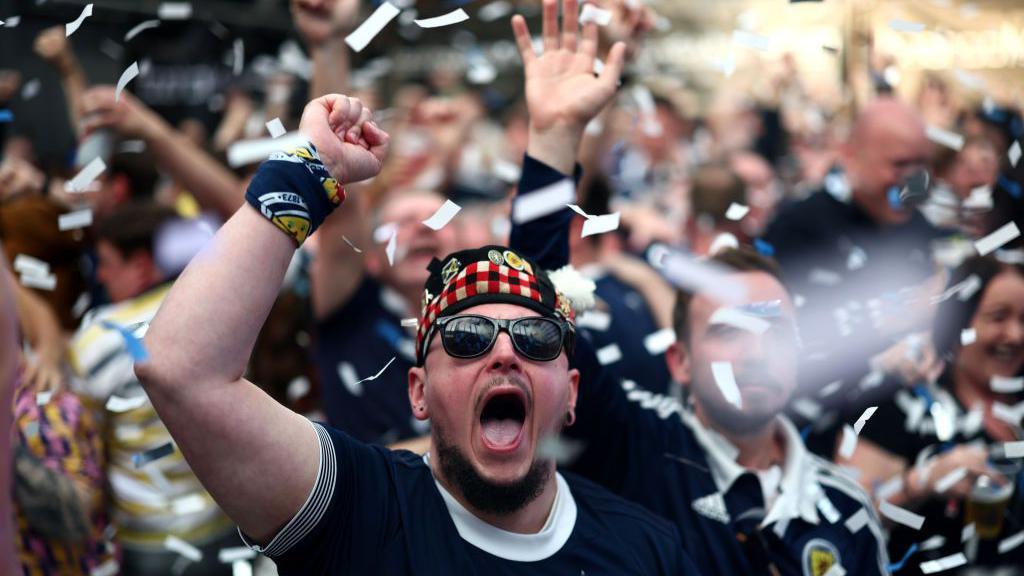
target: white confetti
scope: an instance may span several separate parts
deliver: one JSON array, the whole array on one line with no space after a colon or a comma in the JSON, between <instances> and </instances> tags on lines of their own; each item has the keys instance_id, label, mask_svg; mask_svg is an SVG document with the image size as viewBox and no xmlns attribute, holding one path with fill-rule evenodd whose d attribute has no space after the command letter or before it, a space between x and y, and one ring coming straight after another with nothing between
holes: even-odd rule
<instances>
[{"instance_id":1,"label":"white confetti","mask_svg":"<svg viewBox=\"0 0 1024 576\"><path fill-rule=\"evenodd\" d=\"M816 503L816 506L829 523L835 524L841 517L841 514L831 501L823 494Z\"/></svg>"},{"instance_id":2,"label":"white confetti","mask_svg":"<svg viewBox=\"0 0 1024 576\"><path fill-rule=\"evenodd\" d=\"M362 253L362 250L355 246L348 238L343 235L342 237L343 241L347 244L357 253Z\"/></svg>"},{"instance_id":3,"label":"white confetti","mask_svg":"<svg viewBox=\"0 0 1024 576\"><path fill-rule=\"evenodd\" d=\"M91 209L87 208L64 214L59 216L58 221L58 227L60 231L64 231L82 228L90 226L93 221L93 214Z\"/></svg>"},{"instance_id":4,"label":"white confetti","mask_svg":"<svg viewBox=\"0 0 1024 576\"><path fill-rule=\"evenodd\" d=\"M392 229L391 234L386 246L385 251L389 266L394 266L395 256L397 245L397 227Z\"/></svg>"},{"instance_id":5,"label":"white confetti","mask_svg":"<svg viewBox=\"0 0 1024 576\"><path fill-rule=\"evenodd\" d=\"M1001 444L1006 458L1020 458L1024 457L1024 441L1017 441L1013 442L1008 442Z\"/></svg>"},{"instance_id":6,"label":"white confetti","mask_svg":"<svg viewBox=\"0 0 1024 576\"><path fill-rule=\"evenodd\" d=\"M835 393L841 389L843 385L843 380L837 380L832 382L831 382L823 387L822 388L819 393L819 397L826 397L831 395Z\"/></svg>"},{"instance_id":7,"label":"white confetti","mask_svg":"<svg viewBox=\"0 0 1024 576\"><path fill-rule=\"evenodd\" d=\"M244 43L241 38L237 38L233 41L232 54L232 73L236 76L241 75L244 69Z\"/></svg>"},{"instance_id":8,"label":"white confetti","mask_svg":"<svg viewBox=\"0 0 1024 576\"><path fill-rule=\"evenodd\" d=\"M400 323L402 327L418 327L418 318L403 318Z\"/></svg>"},{"instance_id":9,"label":"white confetti","mask_svg":"<svg viewBox=\"0 0 1024 576\"><path fill-rule=\"evenodd\" d=\"M32 78L25 83L21 91L21 98L27 101L33 99L40 91L42 83L38 78Z\"/></svg>"},{"instance_id":10,"label":"white confetti","mask_svg":"<svg viewBox=\"0 0 1024 576\"><path fill-rule=\"evenodd\" d=\"M965 478L967 474L966 468L962 467L958 467L945 475L935 482L935 488L938 493L944 493Z\"/></svg>"},{"instance_id":11,"label":"white confetti","mask_svg":"<svg viewBox=\"0 0 1024 576\"><path fill-rule=\"evenodd\" d=\"M148 20L140 23L128 31L124 37L124 41L127 42L131 40L142 32L146 30L158 27L160 24L160 20Z\"/></svg>"},{"instance_id":12,"label":"white confetti","mask_svg":"<svg viewBox=\"0 0 1024 576\"><path fill-rule=\"evenodd\" d=\"M848 518L845 523L845 527L852 533L856 533L869 523L870 518L866 509L860 508L859 510Z\"/></svg>"},{"instance_id":13,"label":"white confetti","mask_svg":"<svg viewBox=\"0 0 1024 576\"><path fill-rule=\"evenodd\" d=\"M726 218L733 221L738 221L745 217L749 211L749 207L744 205L733 202L730 205L725 214Z\"/></svg>"},{"instance_id":14,"label":"white confetti","mask_svg":"<svg viewBox=\"0 0 1024 576\"><path fill-rule=\"evenodd\" d=\"M287 132L282 123L280 118L276 117L265 124L265 125L272 138L276 139L286 134Z\"/></svg>"},{"instance_id":15,"label":"white confetti","mask_svg":"<svg viewBox=\"0 0 1024 576\"><path fill-rule=\"evenodd\" d=\"M420 19L414 20L414 23L421 28L437 28L457 24L469 20L469 16L461 7L450 12L440 16L424 19Z\"/></svg>"},{"instance_id":16,"label":"white confetti","mask_svg":"<svg viewBox=\"0 0 1024 576\"><path fill-rule=\"evenodd\" d=\"M121 75L116 85L115 98L115 102L119 102L122 92L129 82L139 75L139 68L137 60L131 64Z\"/></svg>"},{"instance_id":17,"label":"white confetti","mask_svg":"<svg viewBox=\"0 0 1024 576\"><path fill-rule=\"evenodd\" d=\"M505 160L498 159L493 162L492 169L492 174L502 181L513 185L519 181L521 174L521 167Z\"/></svg>"},{"instance_id":18,"label":"white confetti","mask_svg":"<svg viewBox=\"0 0 1024 576\"><path fill-rule=\"evenodd\" d=\"M964 553L960 552L955 554L935 560L922 562L919 565L923 574L930 574L940 572L968 564Z\"/></svg>"},{"instance_id":19,"label":"white confetti","mask_svg":"<svg viewBox=\"0 0 1024 576\"><path fill-rule=\"evenodd\" d=\"M286 392L286 397L289 402L294 402L308 395L311 390L311 385L307 377L300 376L293 379L288 385Z\"/></svg>"},{"instance_id":20,"label":"white confetti","mask_svg":"<svg viewBox=\"0 0 1024 576\"><path fill-rule=\"evenodd\" d=\"M163 547L168 550L176 553L188 559L193 562L198 562L202 560L203 554L197 547L173 535L168 535L163 543Z\"/></svg>"},{"instance_id":21,"label":"white confetti","mask_svg":"<svg viewBox=\"0 0 1024 576\"><path fill-rule=\"evenodd\" d=\"M206 500L201 494L192 494L184 497L177 498L171 502L171 510L174 514L183 516L196 513L204 510L209 506Z\"/></svg>"},{"instance_id":22,"label":"white confetti","mask_svg":"<svg viewBox=\"0 0 1024 576\"><path fill-rule=\"evenodd\" d=\"M715 381L725 400L739 409L742 409L742 398L736 383L731 362L712 362L712 373Z\"/></svg>"},{"instance_id":23,"label":"white confetti","mask_svg":"<svg viewBox=\"0 0 1024 576\"><path fill-rule=\"evenodd\" d=\"M477 14L479 19L485 22L491 22L503 18L512 13L513 7L510 3L504 0L498 0L481 8Z\"/></svg>"},{"instance_id":24,"label":"white confetti","mask_svg":"<svg viewBox=\"0 0 1024 576\"><path fill-rule=\"evenodd\" d=\"M964 142L964 136L935 126L928 126L926 132L928 139L935 143L952 149L958 151L962 149Z\"/></svg>"},{"instance_id":25,"label":"white confetti","mask_svg":"<svg viewBox=\"0 0 1024 576\"><path fill-rule=\"evenodd\" d=\"M384 367L380 369L377 373L373 375L357 381L355 384L360 385L364 382L376 380L391 364L395 361L396 357L392 357L392 359L387 362Z\"/></svg>"},{"instance_id":26,"label":"white confetti","mask_svg":"<svg viewBox=\"0 0 1024 576\"><path fill-rule=\"evenodd\" d=\"M632 95L638 107L640 117L641 129L645 135L652 137L657 137L662 134L663 129L658 119L656 106L654 98L648 87L641 84L637 84L633 86Z\"/></svg>"},{"instance_id":27,"label":"white confetti","mask_svg":"<svg viewBox=\"0 0 1024 576\"><path fill-rule=\"evenodd\" d=\"M988 186L984 185L971 190L968 197L962 202L962 208L970 210L983 211L993 209L992 189Z\"/></svg>"},{"instance_id":28,"label":"white confetti","mask_svg":"<svg viewBox=\"0 0 1024 576\"><path fill-rule=\"evenodd\" d=\"M602 366L611 364L622 359L622 353L618 345L613 343L605 346L597 350L596 354L598 361Z\"/></svg>"},{"instance_id":29,"label":"white confetti","mask_svg":"<svg viewBox=\"0 0 1024 576\"><path fill-rule=\"evenodd\" d=\"M647 351L652 355L659 355L664 353L676 340L676 334L673 328L664 328L648 335L644 338L644 345Z\"/></svg>"},{"instance_id":30,"label":"white confetti","mask_svg":"<svg viewBox=\"0 0 1024 576\"><path fill-rule=\"evenodd\" d=\"M106 410L117 413L121 413L131 411L146 405L148 401L148 397L144 395L137 396L129 398L125 398L115 395L111 395L105 405Z\"/></svg>"},{"instance_id":31,"label":"white confetti","mask_svg":"<svg viewBox=\"0 0 1024 576\"><path fill-rule=\"evenodd\" d=\"M861 431L866 423L873 415L877 411L878 407L877 406L873 406L867 408L856 421L853 426L855 434L859 435Z\"/></svg>"},{"instance_id":32,"label":"white confetti","mask_svg":"<svg viewBox=\"0 0 1024 576\"><path fill-rule=\"evenodd\" d=\"M231 547L219 550L218 555L218 559L220 563L232 563L241 560L248 560L253 559L257 556L256 552L246 547Z\"/></svg>"},{"instance_id":33,"label":"white confetti","mask_svg":"<svg viewBox=\"0 0 1024 576\"><path fill-rule=\"evenodd\" d=\"M584 221L582 229L581 237L585 238L594 235L613 231L618 229L620 224L620 212L616 212L611 214L591 216Z\"/></svg>"},{"instance_id":34,"label":"white confetti","mask_svg":"<svg viewBox=\"0 0 1024 576\"><path fill-rule=\"evenodd\" d=\"M608 330L612 319L610 314L600 310L592 309L584 312L577 317L576 321L576 325L580 327L603 332Z\"/></svg>"},{"instance_id":35,"label":"white confetti","mask_svg":"<svg viewBox=\"0 0 1024 576\"><path fill-rule=\"evenodd\" d=\"M900 507L892 504L885 500L882 500L879 507L879 512L884 516L892 521L909 527L919 531L925 520L926 519L922 516Z\"/></svg>"},{"instance_id":36,"label":"white confetti","mask_svg":"<svg viewBox=\"0 0 1024 576\"><path fill-rule=\"evenodd\" d=\"M1010 221L995 231L984 237L974 243L976 249L981 256L984 256L999 249L1004 245L1020 236L1020 231L1014 222Z\"/></svg>"},{"instance_id":37,"label":"white confetti","mask_svg":"<svg viewBox=\"0 0 1024 576\"><path fill-rule=\"evenodd\" d=\"M56 287L57 280L55 275L51 274L44 276L39 276L23 275L19 277L19 280L22 285L26 287L49 291L53 291Z\"/></svg>"},{"instance_id":38,"label":"white confetti","mask_svg":"<svg viewBox=\"0 0 1024 576\"><path fill-rule=\"evenodd\" d=\"M65 27L66 37L69 37L77 31L86 18L92 16L93 12L93 4L91 3L85 6L78 18L73 21L66 24Z\"/></svg>"},{"instance_id":39,"label":"white confetti","mask_svg":"<svg viewBox=\"0 0 1024 576\"><path fill-rule=\"evenodd\" d=\"M858 437L856 433L850 425L844 423L841 444L838 453L842 459L849 460L852 456L856 448Z\"/></svg>"},{"instance_id":40,"label":"white confetti","mask_svg":"<svg viewBox=\"0 0 1024 576\"><path fill-rule=\"evenodd\" d=\"M450 200L446 200L444 204L429 218L421 222L426 226L436 231L440 230L446 226L458 213L462 207Z\"/></svg>"},{"instance_id":41,"label":"white confetti","mask_svg":"<svg viewBox=\"0 0 1024 576\"><path fill-rule=\"evenodd\" d=\"M191 18L193 10L192 4L188 2L163 2L158 6L157 15L160 20L185 20Z\"/></svg>"},{"instance_id":42,"label":"white confetti","mask_svg":"<svg viewBox=\"0 0 1024 576\"><path fill-rule=\"evenodd\" d=\"M968 329L963 329L960 334L960 342L962 346L967 346L973 344L976 340L976 331L973 327Z\"/></svg>"},{"instance_id":43,"label":"white confetti","mask_svg":"<svg viewBox=\"0 0 1024 576\"><path fill-rule=\"evenodd\" d=\"M1008 157L1010 161L1012 167L1016 167L1022 156L1022 150L1021 145L1019 141L1014 141L1010 147L1008 151Z\"/></svg>"},{"instance_id":44,"label":"white confetti","mask_svg":"<svg viewBox=\"0 0 1024 576\"><path fill-rule=\"evenodd\" d=\"M49 275L50 271L50 265L46 262L25 254L18 254L15 258L13 264L14 270L20 274L28 276L38 276L40 277Z\"/></svg>"},{"instance_id":45,"label":"white confetti","mask_svg":"<svg viewBox=\"0 0 1024 576\"><path fill-rule=\"evenodd\" d=\"M707 251L708 255L713 255L717 254L723 250L730 249L735 249L739 248L739 242L735 235L725 232L717 235L712 242Z\"/></svg>"},{"instance_id":46,"label":"white confetti","mask_svg":"<svg viewBox=\"0 0 1024 576\"><path fill-rule=\"evenodd\" d=\"M38 406L42 406L49 403L54 393L53 391L42 391L36 393L36 402Z\"/></svg>"},{"instance_id":47,"label":"white confetti","mask_svg":"<svg viewBox=\"0 0 1024 576\"><path fill-rule=\"evenodd\" d=\"M238 141L227 148L227 163L233 168L261 162L267 159L272 153L295 147L305 145L309 140L296 131L277 138L264 138Z\"/></svg>"},{"instance_id":48,"label":"white confetti","mask_svg":"<svg viewBox=\"0 0 1024 576\"><path fill-rule=\"evenodd\" d=\"M1000 554L1004 554L1020 546L1024 541L1024 530L1014 535L1000 541L998 545L998 551Z\"/></svg>"},{"instance_id":49,"label":"white confetti","mask_svg":"<svg viewBox=\"0 0 1024 576\"><path fill-rule=\"evenodd\" d=\"M253 576L253 570L252 565L247 561L241 560L232 563L232 576Z\"/></svg>"},{"instance_id":50,"label":"white confetti","mask_svg":"<svg viewBox=\"0 0 1024 576\"><path fill-rule=\"evenodd\" d=\"M567 205L575 201L576 191L573 181L567 178L546 187L515 198L512 208L512 221L517 224L522 224L556 212L562 209Z\"/></svg>"},{"instance_id":51,"label":"white confetti","mask_svg":"<svg viewBox=\"0 0 1024 576\"><path fill-rule=\"evenodd\" d=\"M894 19L889 22L889 27L896 31L909 32L919 32L925 30L925 26L923 23Z\"/></svg>"},{"instance_id":52,"label":"white confetti","mask_svg":"<svg viewBox=\"0 0 1024 576\"><path fill-rule=\"evenodd\" d=\"M2 25L7 28L13 28L17 27L20 23L21 16L9 16L6 21L0 21L0 25Z\"/></svg>"},{"instance_id":53,"label":"white confetti","mask_svg":"<svg viewBox=\"0 0 1024 576\"><path fill-rule=\"evenodd\" d=\"M107 166L101 157L96 157L85 166L69 181L65 185L66 190L73 193L82 192L86 191L89 185L106 170Z\"/></svg>"},{"instance_id":54,"label":"white confetti","mask_svg":"<svg viewBox=\"0 0 1024 576\"><path fill-rule=\"evenodd\" d=\"M378 7L370 17L366 20L354 31L345 38L345 42L350 48L356 52L361 52L387 25L392 20L402 11L389 2L386 1Z\"/></svg>"},{"instance_id":55,"label":"white confetti","mask_svg":"<svg viewBox=\"0 0 1024 576\"><path fill-rule=\"evenodd\" d=\"M581 26L592 22L600 26L607 26L611 23L612 15L610 11L602 9L590 3L585 3L582 8L578 21Z\"/></svg>"},{"instance_id":56,"label":"white confetti","mask_svg":"<svg viewBox=\"0 0 1024 576\"><path fill-rule=\"evenodd\" d=\"M711 316L709 320L709 324L723 324L728 325L757 334L763 334L770 326L770 322L735 307L719 307Z\"/></svg>"},{"instance_id":57,"label":"white confetti","mask_svg":"<svg viewBox=\"0 0 1024 576\"><path fill-rule=\"evenodd\" d=\"M729 270L712 262L703 261L692 255L665 248L658 252L659 245L653 245L647 256L653 266L661 270L666 279L676 287L693 292L715 294L719 301L727 303L741 303L746 297L746 288L737 282Z\"/></svg>"},{"instance_id":58,"label":"white confetti","mask_svg":"<svg viewBox=\"0 0 1024 576\"><path fill-rule=\"evenodd\" d=\"M1005 393L1010 394L1024 391L1024 377L1007 377L993 376L990 381L990 387L992 391L999 393Z\"/></svg>"},{"instance_id":59,"label":"white confetti","mask_svg":"<svg viewBox=\"0 0 1024 576\"><path fill-rule=\"evenodd\" d=\"M963 528L961 534L961 543L965 542L970 539L974 537L976 532L976 528L975 523L972 522Z\"/></svg>"}]
</instances>

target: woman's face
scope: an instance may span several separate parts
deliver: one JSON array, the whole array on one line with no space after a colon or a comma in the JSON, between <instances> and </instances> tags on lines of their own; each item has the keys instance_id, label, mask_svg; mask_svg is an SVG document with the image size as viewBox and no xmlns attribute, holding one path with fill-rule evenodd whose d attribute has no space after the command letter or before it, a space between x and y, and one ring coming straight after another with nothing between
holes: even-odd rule
<instances>
[{"instance_id":1,"label":"woman's face","mask_svg":"<svg viewBox=\"0 0 1024 576\"><path fill-rule=\"evenodd\" d=\"M975 329L975 342L961 348L957 358L958 368L974 382L988 384L993 377L1013 377L1018 375L1024 365L1024 276L1014 270L1004 270L992 279L985 290L977 311L969 327Z\"/></svg>"}]
</instances>

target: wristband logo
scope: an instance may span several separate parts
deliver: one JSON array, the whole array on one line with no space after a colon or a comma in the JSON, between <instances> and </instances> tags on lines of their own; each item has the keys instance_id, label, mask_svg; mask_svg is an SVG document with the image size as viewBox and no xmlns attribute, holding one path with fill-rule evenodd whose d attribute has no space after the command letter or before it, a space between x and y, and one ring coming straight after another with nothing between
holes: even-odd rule
<instances>
[{"instance_id":1,"label":"wristband logo","mask_svg":"<svg viewBox=\"0 0 1024 576\"><path fill-rule=\"evenodd\" d=\"M327 194L328 200L334 205L340 205L344 199L344 189L340 187L336 179L332 177L322 178L322 184L324 189Z\"/></svg>"},{"instance_id":2,"label":"wristband logo","mask_svg":"<svg viewBox=\"0 0 1024 576\"><path fill-rule=\"evenodd\" d=\"M311 225L311 220L307 204L302 196L291 192L273 192L258 196L259 208L260 212L281 230L301 244L310 233Z\"/></svg>"}]
</instances>

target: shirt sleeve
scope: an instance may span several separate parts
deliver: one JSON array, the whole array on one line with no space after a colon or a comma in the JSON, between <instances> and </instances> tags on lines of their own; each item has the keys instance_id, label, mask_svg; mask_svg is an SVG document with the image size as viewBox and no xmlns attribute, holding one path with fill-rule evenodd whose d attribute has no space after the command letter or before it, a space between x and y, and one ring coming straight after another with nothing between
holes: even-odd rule
<instances>
[{"instance_id":1,"label":"shirt sleeve","mask_svg":"<svg viewBox=\"0 0 1024 576\"><path fill-rule=\"evenodd\" d=\"M543 269L554 270L569 264L569 229L574 213L570 208L566 207L551 214L519 224L513 221L509 242L509 247L534 259ZM566 178L567 176L538 160L526 155L524 161L517 193L517 198L536 192ZM577 165L573 176L577 185L582 175L582 169Z\"/></svg>"}]
</instances>

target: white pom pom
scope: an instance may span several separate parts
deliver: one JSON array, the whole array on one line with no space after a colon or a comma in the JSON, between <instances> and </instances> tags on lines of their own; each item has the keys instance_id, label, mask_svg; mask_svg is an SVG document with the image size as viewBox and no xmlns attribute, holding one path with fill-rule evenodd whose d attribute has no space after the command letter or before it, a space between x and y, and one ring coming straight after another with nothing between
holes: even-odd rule
<instances>
[{"instance_id":1,"label":"white pom pom","mask_svg":"<svg viewBox=\"0 0 1024 576\"><path fill-rule=\"evenodd\" d=\"M596 284L569 264L557 270L547 272L556 290L568 298L573 309L577 314L594 307Z\"/></svg>"}]
</instances>

